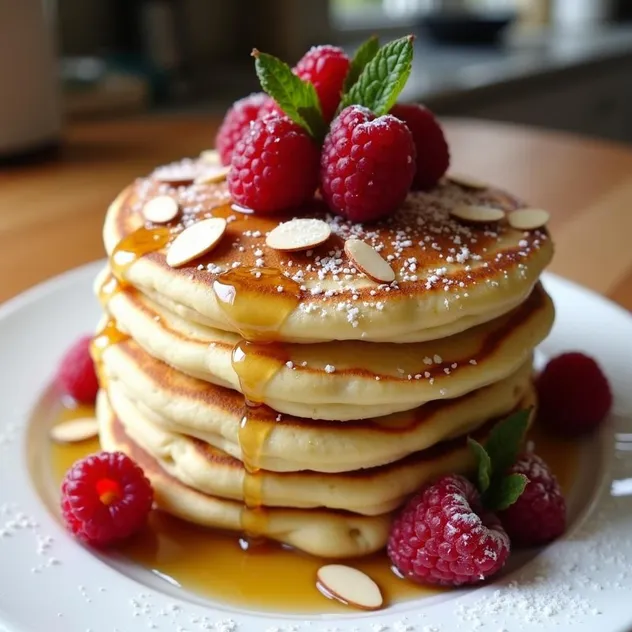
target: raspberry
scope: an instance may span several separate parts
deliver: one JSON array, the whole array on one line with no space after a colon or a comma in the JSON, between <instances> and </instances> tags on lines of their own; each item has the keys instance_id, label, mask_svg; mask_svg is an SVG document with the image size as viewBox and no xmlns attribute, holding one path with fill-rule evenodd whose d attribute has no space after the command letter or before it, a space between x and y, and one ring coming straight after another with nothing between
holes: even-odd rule
<instances>
[{"instance_id":1,"label":"raspberry","mask_svg":"<svg viewBox=\"0 0 632 632\"><path fill-rule=\"evenodd\" d=\"M234 151L228 181L230 193L237 203L262 213L270 213L284 210L301 205L312 197L318 184L319 148L302 128L285 117L272 117L253 122L249 131L237 144Z\"/></svg>"},{"instance_id":2,"label":"raspberry","mask_svg":"<svg viewBox=\"0 0 632 632\"><path fill-rule=\"evenodd\" d=\"M565 436L577 436L591 431L601 424L611 409L612 403L612 393L607 379L595 360L579 352L570 352L558 356L550 361L540 375L537 381L538 399L539 397L538 414L539 418L546 426Z\"/></svg>"},{"instance_id":3,"label":"raspberry","mask_svg":"<svg viewBox=\"0 0 632 632\"><path fill-rule=\"evenodd\" d=\"M450 475L442 478L427 487L411 499L393 523L387 547L389 558L404 576L421 583L456 586L480 582L498 572L506 562L510 549L510 540L495 514L483 511L479 494L473 485L462 476Z\"/></svg>"},{"instance_id":4,"label":"raspberry","mask_svg":"<svg viewBox=\"0 0 632 632\"><path fill-rule=\"evenodd\" d=\"M314 86L319 98L324 118L329 123L332 119L340 102L342 88L350 66L350 60L341 48L328 45L312 47L299 61L294 69L294 73L302 79L311 82Z\"/></svg>"},{"instance_id":5,"label":"raspberry","mask_svg":"<svg viewBox=\"0 0 632 632\"><path fill-rule=\"evenodd\" d=\"M417 168L413 184L414 189L426 190L434 187L448 169L450 162L449 148L442 129L432 112L423 106L416 104L396 104L391 110L391 114L405 122L412 134L416 149Z\"/></svg>"},{"instance_id":6,"label":"raspberry","mask_svg":"<svg viewBox=\"0 0 632 632\"><path fill-rule=\"evenodd\" d=\"M520 456L509 472L524 474L529 480L523 492L516 502L497 514L510 538L513 546L535 546L548 543L564 533L566 526L566 504L557 480L543 460L532 452Z\"/></svg>"},{"instance_id":7,"label":"raspberry","mask_svg":"<svg viewBox=\"0 0 632 632\"><path fill-rule=\"evenodd\" d=\"M105 546L123 540L138 531L145 523L153 502L153 489L140 467L122 452L102 452L77 461L67 472L62 483L62 491L61 504L63 517L68 528L74 535L86 543L98 546Z\"/></svg>"},{"instance_id":8,"label":"raspberry","mask_svg":"<svg viewBox=\"0 0 632 632\"><path fill-rule=\"evenodd\" d=\"M405 124L389 114L378 118L367 109L359 106L348 106L332 123L329 133L325 139L321 157L321 185L323 197L332 210L354 221L363 222L373 221L393 213L404 201L410 188L415 172L415 149L412 136Z\"/></svg>"},{"instance_id":9,"label":"raspberry","mask_svg":"<svg viewBox=\"0 0 632 632\"><path fill-rule=\"evenodd\" d=\"M247 130L251 122L270 112L275 104L272 98L263 93L256 93L235 102L226 114L217 134L215 144L224 165L230 164L233 151L236 144Z\"/></svg>"},{"instance_id":10,"label":"raspberry","mask_svg":"<svg viewBox=\"0 0 632 632\"><path fill-rule=\"evenodd\" d=\"M99 386L93 360L90 353L91 336L83 336L70 347L61 360L57 376L57 383L63 392L70 396L78 402L88 404L94 403Z\"/></svg>"},{"instance_id":11,"label":"raspberry","mask_svg":"<svg viewBox=\"0 0 632 632\"><path fill-rule=\"evenodd\" d=\"M262 119L266 117L271 115L283 117L285 116L284 112L281 109L276 101L270 97L264 104L260 109L259 114L257 118Z\"/></svg>"}]
</instances>

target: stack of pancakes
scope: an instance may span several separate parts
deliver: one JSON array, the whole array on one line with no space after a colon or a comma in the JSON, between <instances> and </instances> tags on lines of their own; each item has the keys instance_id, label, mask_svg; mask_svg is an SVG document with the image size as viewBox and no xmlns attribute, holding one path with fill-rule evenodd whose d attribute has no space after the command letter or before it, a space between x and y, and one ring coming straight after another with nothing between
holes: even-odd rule
<instances>
[{"instance_id":1,"label":"stack of pancakes","mask_svg":"<svg viewBox=\"0 0 632 632\"><path fill-rule=\"evenodd\" d=\"M225 183L198 177L209 167L202 158L162 167L127 187L108 209L103 236L110 263L94 285L106 313L93 346L101 384L97 410L103 449L125 451L139 462L154 486L158 507L189 521L254 537L266 537L326 558L366 555L385 546L392 513L429 479L446 472L467 472L472 466L466 436L484 438L497 419L535 403L531 380L533 348L548 335L555 315L552 303L538 279L553 254L547 230L513 230L505 219L492 224L469 224L450 215L456 206L486 206L510 212L524 205L512 196L494 188L447 180L431 191L411 193L399 212L377 224L360 225L331 214L319 201L293 215L322 219L332 228L328 241L312 249L286 253L266 245L266 233L292 217L259 215L232 206ZM165 260L171 242L182 230L207 217L223 217L228 224L222 239L212 251L174 269ZM393 283L381 283L362 273L344 251L347 238L366 241L396 273ZM147 202L160 195L171 196L179 205L179 216L164 225L153 224L142 214Z\"/></svg>"}]
</instances>

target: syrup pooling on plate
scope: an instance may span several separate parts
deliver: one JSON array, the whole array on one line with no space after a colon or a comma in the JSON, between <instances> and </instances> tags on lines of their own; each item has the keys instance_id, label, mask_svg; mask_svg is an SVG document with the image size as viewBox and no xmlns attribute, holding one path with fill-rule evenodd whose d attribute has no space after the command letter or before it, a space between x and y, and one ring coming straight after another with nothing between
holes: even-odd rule
<instances>
[{"instance_id":1,"label":"syrup pooling on plate","mask_svg":"<svg viewBox=\"0 0 632 632\"><path fill-rule=\"evenodd\" d=\"M262 489L263 479L259 470L259 462L265 442L271 430L269 423L253 418L251 409L264 401L266 386L284 364L282 348L276 346L273 353L266 346L275 344L284 321L299 304L300 292L298 284L284 276L279 270L268 268L237 267L219 275L213 285L214 296L230 322L241 334L245 340L237 343L232 351L232 366L239 379L242 392L247 401L238 436L245 471L243 486L244 507L241 517L242 528L247 538L257 538L265 529L266 513L262 503Z\"/></svg>"},{"instance_id":2,"label":"syrup pooling on plate","mask_svg":"<svg viewBox=\"0 0 632 632\"><path fill-rule=\"evenodd\" d=\"M348 608L336 602L325 600L315 587L314 578L323 560L268 542L265 548L247 552L241 549L236 535L187 523L159 511L151 513L147 528L117 549L130 561L187 590L228 605L272 612L307 613L349 613ZM385 553L381 552L370 556L345 562L369 575L381 588L386 603L392 605L404 601L442 594L442 589L422 586L401 578L393 570ZM566 494L571 492L579 471L580 442L549 436L537 422L530 430L528 438L534 442L536 451L548 462ZM40 476L46 479L36 481L39 488L46 489L52 479L57 490L65 473L75 461L99 450L98 439L68 444L48 443L52 471L42 468ZM94 408L86 406L52 406L47 402L33 421L40 429L81 417L94 416Z\"/></svg>"},{"instance_id":3,"label":"syrup pooling on plate","mask_svg":"<svg viewBox=\"0 0 632 632\"><path fill-rule=\"evenodd\" d=\"M130 266L136 261L144 255L158 251L166 246L172 238L171 229L164 227L151 228L141 227L125 237L117 244L112 253L110 259L110 267L114 276L121 281L125 281L125 275Z\"/></svg>"}]
</instances>

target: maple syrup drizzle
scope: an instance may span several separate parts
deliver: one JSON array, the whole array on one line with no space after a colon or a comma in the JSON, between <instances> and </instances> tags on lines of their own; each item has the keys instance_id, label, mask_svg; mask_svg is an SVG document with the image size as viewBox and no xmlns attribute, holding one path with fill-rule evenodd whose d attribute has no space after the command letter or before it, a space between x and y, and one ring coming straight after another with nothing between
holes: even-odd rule
<instances>
[{"instance_id":1,"label":"maple syrup drizzle","mask_svg":"<svg viewBox=\"0 0 632 632\"><path fill-rule=\"evenodd\" d=\"M102 306L106 306L113 297L123 289L123 286L116 277L109 273L108 273L98 289L98 298Z\"/></svg>"},{"instance_id":2,"label":"maple syrup drizzle","mask_svg":"<svg viewBox=\"0 0 632 632\"><path fill-rule=\"evenodd\" d=\"M245 340L238 342L232 352L232 366L239 379L242 392L247 400L238 435L245 470L243 486L244 507L241 518L241 525L246 537L242 545L248 549L265 531L267 516L263 502L263 477L260 471L260 462L264 446L272 428L271 422L260 419L253 410L264 401L266 387L285 362L283 348L278 345L270 347L278 338L279 331L285 320L299 303L300 293L299 286L276 269L239 267L220 274L212 287L218 303L230 322L241 334Z\"/></svg>"},{"instance_id":3,"label":"maple syrup drizzle","mask_svg":"<svg viewBox=\"0 0 632 632\"><path fill-rule=\"evenodd\" d=\"M113 318L109 318L105 324L97 334L93 337L90 347L90 352L94 362L99 382L101 388L106 388L107 380L102 361L103 354L107 348L115 344L123 342L131 337L118 329L116 322Z\"/></svg>"},{"instance_id":4,"label":"maple syrup drizzle","mask_svg":"<svg viewBox=\"0 0 632 632\"><path fill-rule=\"evenodd\" d=\"M279 330L286 319L298 306L300 299L300 289L297 283L283 275L279 269L260 267L238 267L219 274L213 284L213 291L220 307L233 327L248 341L272 342L278 339Z\"/></svg>"},{"instance_id":5,"label":"maple syrup drizzle","mask_svg":"<svg viewBox=\"0 0 632 632\"><path fill-rule=\"evenodd\" d=\"M157 251L163 248L168 244L172 237L171 229L164 227L148 228L144 227L140 227L125 237L117 244L112 253L110 259L110 268L114 276L121 282L125 282L125 275L130 266L144 255Z\"/></svg>"}]
</instances>

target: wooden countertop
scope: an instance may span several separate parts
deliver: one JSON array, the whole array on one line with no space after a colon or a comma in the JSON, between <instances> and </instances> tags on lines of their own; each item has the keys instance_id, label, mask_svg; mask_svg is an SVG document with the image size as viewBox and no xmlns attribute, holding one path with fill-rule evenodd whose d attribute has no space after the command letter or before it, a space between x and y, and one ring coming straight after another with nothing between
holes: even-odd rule
<instances>
[{"instance_id":1,"label":"wooden countertop","mask_svg":"<svg viewBox=\"0 0 632 632\"><path fill-rule=\"evenodd\" d=\"M212 147L217 122L207 117L155 117L75 125L70 128L60 159L39 165L8 168L0 171L0 302L41 281L78 265L102 257L101 227L106 207L124 185L159 164ZM493 182L552 212L551 228L556 245L556 255L550 270L591 288L632 311L632 147L549 132L486 122L458 120L446 122L454 170Z\"/></svg>"}]
</instances>

